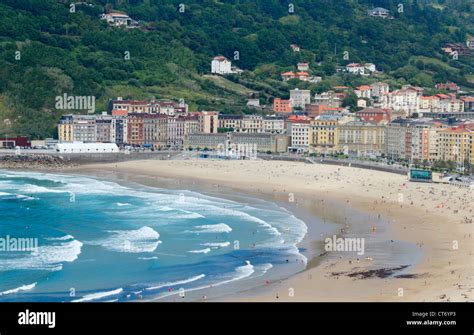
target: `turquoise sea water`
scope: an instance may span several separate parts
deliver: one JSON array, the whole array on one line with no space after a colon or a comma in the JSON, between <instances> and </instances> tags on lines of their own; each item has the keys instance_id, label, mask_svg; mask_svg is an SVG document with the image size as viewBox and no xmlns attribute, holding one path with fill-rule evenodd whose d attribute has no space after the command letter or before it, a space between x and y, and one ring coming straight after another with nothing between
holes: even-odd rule
<instances>
[{"instance_id":1,"label":"turquoise sea water","mask_svg":"<svg viewBox=\"0 0 474 335\"><path fill-rule=\"evenodd\" d=\"M176 191L138 186L123 186L113 182L80 176L22 172L0 171L0 239L37 239L38 247L35 251L0 250L0 301L133 301L141 299L180 299L193 294L210 296L229 293L254 287L265 278L278 278L305 268L306 260L296 246L303 238L307 230L303 222L284 209L272 203L250 198L244 203L212 197L189 191Z\"/></svg>"}]
</instances>

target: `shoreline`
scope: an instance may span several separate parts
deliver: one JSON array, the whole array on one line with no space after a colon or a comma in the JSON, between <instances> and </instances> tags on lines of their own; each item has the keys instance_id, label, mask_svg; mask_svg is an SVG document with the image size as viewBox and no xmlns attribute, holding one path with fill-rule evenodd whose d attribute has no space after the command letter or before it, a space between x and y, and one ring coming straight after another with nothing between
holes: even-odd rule
<instances>
[{"instance_id":1,"label":"shoreline","mask_svg":"<svg viewBox=\"0 0 474 335\"><path fill-rule=\"evenodd\" d=\"M95 168L90 170L85 165L86 169L77 168L72 171L51 171L47 170L41 172L50 172L61 173L98 178L131 187L140 186L159 188L176 191L189 191L198 193L204 195L234 201L241 203L247 203L248 199L261 200L276 205L281 209L290 213L299 220L303 221L307 229L307 232L302 240L297 245L300 252L308 260L306 268L301 271L295 272L290 275L286 275L274 281L270 280L262 281L262 285L267 282L280 282L287 279L296 274L318 265L322 260L321 256L324 252L322 245L322 241L316 241L321 233L314 225L306 225L307 220L311 218L314 222L319 220L315 213L310 213L306 204L305 208L300 208L295 204L286 203L279 197L274 199L273 195L254 192L244 192L238 188L206 183L201 180L185 180L185 181L167 177L159 177L148 175L134 175L129 173L117 172L110 175L110 170L100 168L96 170ZM211 298L206 301L227 301L225 297L232 297L232 294L226 294L222 297ZM244 289L238 292L257 292L264 286L258 286L248 289ZM332 228L336 234L338 230L334 223L328 222L326 225L325 230ZM154 299L142 301L154 301Z\"/></svg>"},{"instance_id":2,"label":"shoreline","mask_svg":"<svg viewBox=\"0 0 474 335\"><path fill-rule=\"evenodd\" d=\"M473 301L473 264L468 261L473 258L472 225L462 223L463 215L471 215L473 210L466 205L472 202L472 192L444 185L420 184L408 183L403 177L384 172L372 172L368 179L368 171L355 168L327 166L312 166L301 163L236 161L229 162L190 160L186 161L137 161L114 164L93 164L67 170L66 173L86 173L99 170L105 173L127 173L148 178L169 178L194 184L199 182L237 189L243 193L247 192L276 197L294 192L297 206L299 199L321 197L328 202L345 203L350 207L376 217L381 216L386 220L395 239L415 244L422 250L421 260L405 275L399 278L391 277L379 278L370 271L370 263L351 257L317 259L308 261L307 269L291 277L258 289L240 293L218 301ZM440 202L440 192L451 201L432 207L433 203ZM300 180L311 177L309 173L316 173L315 179ZM459 245L458 249L450 248L454 241ZM357 279L358 275L370 277L365 279ZM311 190L313 186L318 186L318 190ZM358 182L347 181L347 177ZM400 194L405 196L400 202ZM286 295L287 290L294 293ZM387 271L381 271L382 276ZM455 211L451 207L457 206ZM229 179L231 173L234 177ZM294 183L287 181L293 179Z\"/></svg>"},{"instance_id":3,"label":"shoreline","mask_svg":"<svg viewBox=\"0 0 474 335\"><path fill-rule=\"evenodd\" d=\"M405 269L401 263L399 267L380 267L374 271L373 262L349 255L331 253L322 257L313 251L314 257L308 260L306 269L290 277L210 301L326 301L473 301L473 250L473 226L462 222L464 217L472 217L473 209L468 205L474 201L472 191L448 185L408 183L403 177L384 172L376 172L371 176L368 171L357 168L330 166L317 166L301 163L288 162L187 160L182 161L135 161L119 163L94 164L65 169L33 169L38 172L88 175L108 179L112 173L126 175L130 182L148 186L163 187L163 179L175 189L182 185L190 186L192 191L219 197L223 189L249 194L263 200L288 205L283 207L302 220L301 215L311 217L313 210L325 221L328 213L343 227L347 207L366 214L366 228L374 227L368 221L382 219L387 222L392 238L418 246L422 254L414 266ZM298 247L310 245L314 240L308 238L308 233ZM288 203L289 190L294 192L295 203ZM201 191L204 186L212 193L216 189L217 195ZM460 246L455 251L452 245L455 241ZM310 233L310 225L303 219ZM294 295L287 294L290 289Z\"/></svg>"}]
</instances>

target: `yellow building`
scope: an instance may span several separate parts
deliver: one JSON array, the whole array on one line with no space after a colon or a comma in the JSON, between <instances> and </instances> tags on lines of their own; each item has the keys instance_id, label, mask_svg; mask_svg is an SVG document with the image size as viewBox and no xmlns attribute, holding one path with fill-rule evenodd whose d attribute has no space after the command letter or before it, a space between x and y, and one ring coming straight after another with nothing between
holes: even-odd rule
<instances>
[{"instance_id":1,"label":"yellow building","mask_svg":"<svg viewBox=\"0 0 474 335\"><path fill-rule=\"evenodd\" d=\"M63 116L62 116L58 124L58 138L59 142L72 142L73 140L73 116L71 115L65 115Z\"/></svg>"},{"instance_id":2,"label":"yellow building","mask_svg":"<svg viewBox=\"0 0 474 335\"><path fill-rule=\"evenodd\" d=\"M218 117L218 112L214 112L205 111L197 113L196 114L199 119L201 131L203 133L218 133L219 122Z\"/></svg>"},{"instance_id":3,"label":"yellow building","mask_svg":"<svg viewBox=\"0 0 474 335\"><path fill-rule=\"evenodd\" d=\"M474 164L474 131L463 127L457 127L443 130L439 132L439 138L438 147L439 155L438 153L439 160L449 161L453 161L461 165L468 161L472 164Z\"/></svg>"},{"instance_id":4,"label":"yellow building","mask_svg":"<svg viewBox=\"0 0 474 335\"><path fill-rule=\"evenodd\" d=\"M309 151L312 153L318 153L331 154L336 152L340 149L338 148L339 138L338 123L339 117L332 115L323 115L310 122Z\"/></svg>"},{"instance_id":5,"label":"yellow building","mask_svg":"<svg viewBox=\"0 0 474 335\"><path fill-rule=\"evenodd\" d=\"M367 123L360 121L356 121L354 122L350 122L339 126L339 139L338 145L339 149L347 154L355 154L358 156L372 156L370 155L381 156L385 151L385 125L371 123Z\"/></svg>"}]
</instances>

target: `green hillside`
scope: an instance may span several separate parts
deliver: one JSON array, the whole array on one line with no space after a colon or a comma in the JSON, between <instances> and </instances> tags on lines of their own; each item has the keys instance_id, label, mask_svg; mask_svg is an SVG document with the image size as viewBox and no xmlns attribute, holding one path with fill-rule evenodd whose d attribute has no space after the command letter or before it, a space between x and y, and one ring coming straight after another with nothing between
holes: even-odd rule
<instances>
[{"instance_id":1,"label":"green hillside","mask_svg":"<svg viewBox=\"0 0 474 335\"><path fill-rule=\"evenodd\" d=\"M116 97L186 99L192 110L204 109L231 112L244 112L246 94L256 91L270 103L273 96L286 96L290 88L297 86L321 91L335 84L354 85L373 80L388 80L394 87L407 83L431 87L436 83L451 80L468 89L473 89L474 56L462 56L456 61L443 54L441 47L448 42L464 43L474 32L473 6L470 0L419 1L363 0L294 0L290 2L271 0L219 0L186 1L183 9L180 0L138 0L90 1L76 5L74 13L70 11L70 1L44 0L3 0L0 4L0 111L0 135L24 134L37 138L54 135L56 121L63 112L55 109L55 97L64 93L75 95L94 95L97 100L97 111L105 110L109 98ZM211 57L221 54L232 59L238 50L239 58L232 63L245 71L241 76L234 75L226 79L209 77ZM313 75L324 77L323 83L281 82L280 72L294 69L298 61L310 61ZM384 73L372 79L336 74L336 67L359 61L375 63ZM124 11L141 25L139 29L124 29L109 26L98 17L109 9ZM379 6L392 10L393 19L372 18L367 15L367 10ZM303 49L298 53L292 52L289 44L298 44ZM349 59L342 59L345 51L349 52ZM404 4L400 13L398 3Z\"/></svg>"}]
</instances>

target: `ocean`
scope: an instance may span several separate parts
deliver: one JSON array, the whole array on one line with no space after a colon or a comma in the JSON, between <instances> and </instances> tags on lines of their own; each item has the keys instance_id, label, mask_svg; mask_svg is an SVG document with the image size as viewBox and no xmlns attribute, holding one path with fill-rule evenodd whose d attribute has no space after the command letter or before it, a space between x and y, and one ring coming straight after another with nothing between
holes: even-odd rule
<instances>
[{"instance_id":1,"label":"ocean","mask_svg":"<svg viewBox=\"0 0 474 335\"><path fill-rule=\"evenodd\" d=\"M171 190L135 185L125 185L90 177L34 172L0 171L0 240L5 248L0 248L0 301L43 302L118 302L148 300L161 301L198 300L217 297L254 288L267 282L284 278L305 268L306 259L297 246L308 232L305 223L277 204L250 197L244 202L228 200L187 190ZM35 240L38 246L33 250L8 250L7 244L21 239Z\"/></svg>"}]
</instances>

